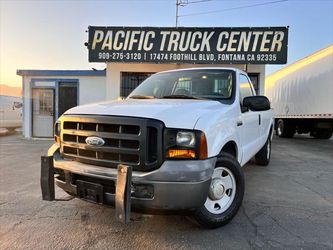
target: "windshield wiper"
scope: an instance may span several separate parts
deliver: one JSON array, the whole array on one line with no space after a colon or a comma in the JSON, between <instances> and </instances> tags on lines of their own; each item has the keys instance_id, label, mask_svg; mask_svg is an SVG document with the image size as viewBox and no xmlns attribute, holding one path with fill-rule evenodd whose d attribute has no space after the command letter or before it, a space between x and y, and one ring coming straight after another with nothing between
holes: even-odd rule
<instances>
[{"instance_id":1,"label":"windshield wiper","mask_svg":"<svg viewBox=\"0 0 333 250\"><path fill-rule=\"evenodd\" d=\"M166 99L202 99L197 97L186 95L168 95L160 97L161 99L165 98Z\"/></svg>"},{"instance_id":2,"label":"windshield wiper","mask_svg":"<svg viewBox=\"0 0 333 250\"><path fill-rule=\"evenodd\" d=\"M134 96L130 96L129 98L134 99L155 99L155 97L154 96L140 95L132 95Z\"/></svg>"}]
</instances>

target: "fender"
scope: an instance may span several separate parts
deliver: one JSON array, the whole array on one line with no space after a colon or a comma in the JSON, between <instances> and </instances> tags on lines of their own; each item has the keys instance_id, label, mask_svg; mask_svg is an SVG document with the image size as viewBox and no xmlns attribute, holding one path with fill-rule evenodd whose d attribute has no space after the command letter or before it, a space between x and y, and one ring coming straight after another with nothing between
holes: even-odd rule
<instances>
[{"instance_id":1,"label":"fender","mask_svg":"<svg viewBox=\"0 0 333 250\"><path fill-rule=\"evenodd\" d=\"M242 153L240 149L239 151L240 141L239 134L237 130L237 117L234 115L237 110L237 105L232 105L227 109L225 108L220 111L215 111L213 115L211 112L199 118L194 128L204 132L206 136L208 148L208 157L214 157L218 155L225 144L231 141L235 142L238 150L237 160L240 162L242 158Z\"/></svg>"},{"instance_id":2,"label":"fender","mask_svg":"<svg viewBox=\"0 0 333 250\"><path fill-rule=\"evenodd\" d=\"M271 141L273 139L274 129L274 120L271 116L268 128L266 132L266 134L265 138L271 137L270 138ZM269 112L272 113L272 111Z\"/></svg>"}]
</instances>

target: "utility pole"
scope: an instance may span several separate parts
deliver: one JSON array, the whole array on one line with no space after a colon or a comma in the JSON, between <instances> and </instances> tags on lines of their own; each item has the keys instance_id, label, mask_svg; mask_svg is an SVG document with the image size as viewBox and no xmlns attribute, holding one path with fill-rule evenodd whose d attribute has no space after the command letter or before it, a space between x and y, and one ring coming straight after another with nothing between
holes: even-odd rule
<instances>
[{"instance_id":1,"label":"utility pole","mask_svg":"<svg viewBox=\"0 0 333 250\"><path fill-rule=\"evenodd\" d=\"M182 17L179 14L179 6L184 7L190 4L200 3L205 2L212 1L210 0L196 0L192 1L186 0L176 0L176 23L175 21L176 25L174 26L178 27L179 21L179 17ZM286 1L288 0L284 0Z\"/></svg>"},{"instance_id":2,"label":"utility pole","mask_svg":"<svg viewBox=\"0 0 333 250\"><path fill-rule=\"evenodd\" d=\"M176 0L176 25L174 26L178 27L178 16L179 18L178 14L179 4L180 6L179 0Z\"/></svg>"}]
</instances>

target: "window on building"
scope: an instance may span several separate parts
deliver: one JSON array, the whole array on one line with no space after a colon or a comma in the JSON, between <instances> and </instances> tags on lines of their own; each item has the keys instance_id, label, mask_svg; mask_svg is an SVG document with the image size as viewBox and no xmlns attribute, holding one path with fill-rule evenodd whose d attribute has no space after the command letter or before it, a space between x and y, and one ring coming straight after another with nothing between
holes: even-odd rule
<instances>
[{"instance_id":1,"label":"window on building","mask_svg":"<svg viewBox=\"0 0 333 250\"><path fill-rule=\"evenodd\" d=\"M121 75L120 92L120 96L122 97L126 97L138 86L145 80L153 74L155 73L147 72L122 72Z\"/></svg>"},{"instance_id":2,"label":"window on building","mask_svg":"<svg viewBox=\"0 0 333 250\"><path fill-rule=\"evenodd\" d=\"M250 83L248 79L245 75L241 74L240 77L240 102L243 103L243 99L248 96L253 96L252 88L251 87Z\"/></svg>"}]
</instances>

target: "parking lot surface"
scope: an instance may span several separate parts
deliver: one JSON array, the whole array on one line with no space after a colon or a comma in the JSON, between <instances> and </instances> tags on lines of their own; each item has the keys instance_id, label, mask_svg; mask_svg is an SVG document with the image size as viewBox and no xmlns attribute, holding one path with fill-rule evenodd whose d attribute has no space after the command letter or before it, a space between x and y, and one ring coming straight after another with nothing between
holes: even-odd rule
<instances>
[{"instance_id":1,"label":"parking lot surface","mask_svg":"<svg viewBox=\"0 0 333 250\"><path fill-rule=\"evenodd\" d=\"M26 140L17 134L0 137L0 249L160 249L308 249L333 249L333 140L316 140L306 136L298 136L293 139L285 139L275 138L272 147L272 158L269 167L260 167L250 162L244 167L246 188L243 204L235 218L226 226L213 230L202 229L196 223L185 216L175 215L148 215L132 214L132 222L128 225L119 224L114 218L114 209L85 202L78 199L53 202L42 201L39 183L40 171L40 156L45 153L53 141L45 140ZM62 190L56 189L56 198L68 197Z\"/></svg>"}]
</instances>

